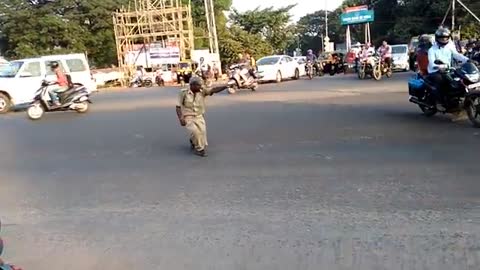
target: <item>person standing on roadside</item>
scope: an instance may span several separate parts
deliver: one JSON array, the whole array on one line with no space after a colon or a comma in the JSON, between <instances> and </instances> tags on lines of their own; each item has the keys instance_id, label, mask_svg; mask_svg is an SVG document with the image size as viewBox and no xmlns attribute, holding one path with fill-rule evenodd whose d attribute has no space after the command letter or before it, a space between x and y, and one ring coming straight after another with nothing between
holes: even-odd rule
<instances>
[{"instance_id":1,"label":"person standing on roadside","mask_svg":"<svg viewBox=\"0 0 480 270\"><path fill-rule=\"evenodd\" d=\"M184 89L180 92L176 109L177 116L181 126L186 127L186 128L190 134L190 142L191 148L197 156L207 157L206 148L208 144L207 137L206 124L204 116L206 109L206 97L211 96L228 88L228 86L224 85L211 88L205 88L201 78L197 77L191 77L189 84L189 88Z\"/></svg>"}]
</instances>

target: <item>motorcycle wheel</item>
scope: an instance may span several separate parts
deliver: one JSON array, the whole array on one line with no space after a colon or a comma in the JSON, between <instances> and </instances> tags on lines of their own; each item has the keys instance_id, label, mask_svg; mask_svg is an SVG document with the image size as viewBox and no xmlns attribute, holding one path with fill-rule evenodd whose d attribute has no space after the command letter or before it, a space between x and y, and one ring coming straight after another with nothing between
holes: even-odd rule
<instances>
[{"instance_id":1,"label":"motorcycle wheel","mask_svg":"<svg viewBox=\"0 0 480 270\"><path fill-rule=\"evenodd\" d=\"M144 83L144 87L145 87L149 88L153 86L153 83L150 81L148 81Z\"/></svg>"},{"instance_id":2,"label":"motorcycle wheel","mask_svg":"<svg viewBox=\"0 0 480 270\"><path fill-rule=\"evenodd\" d=\"M429 108L425 106L421 105L419 105L420 109L421 109L425 116L430 117L434 116L438 111L436 108Z\"/></svg>"},{"instance_id":3,"label":"motorcycle wheel","mask_svg":"<svg viewBox=\"0 0 480 270\"><path fill-rule=\"evenodd\" d=\"M80 105L81 103L81 106L75 109L78 113L86 113L88 111L89 107L89 103L86 101L82 101L84 102L78 103Z\"/></svg>"},{"instance_id":4,"label":"motorcycle wheel","mask_svg":"<svg viewBox=\"0 0 480 270\"><path fill-rule=\"evenodd\" d=\"M465 102L465 109L467 113L469 119L475 128L480 128L480 92L474 92L467 95Z\"/></svg>"},{"instance_id":5,"label":"motorcycle wheel","mask_svg":"<svg viewBox=\"0 0 480 270\"><path fill-rule=\"evenodd\" d=\"M29 119L33 120L37 120L41 119L45 111L43 107L40 103L37 103L32 105L27 108L27 115Z\"/></svg>"},{"instance_id":6,"label":"motorcycle wheel","mask_svg":"<svg viewBox=\"0 0 480 270\"><path fill-rule=\"evenodd\" d=\"M377 81L381 80L382 76L382 71L380 66L377 66L373 69L372 74L373 78Z\"/></svg>"},{"instance_id":7,"label":"motorcycle wheel","mask_svg":"<svg viewBox=\"0 0 480 270\"><path fill-rule=\"evenodd\" d=\"M365 79L366 75L365 69L361 68L360 70L359 68L358 74L358 78L361 80Z\"/></svg>"}]
</instances>

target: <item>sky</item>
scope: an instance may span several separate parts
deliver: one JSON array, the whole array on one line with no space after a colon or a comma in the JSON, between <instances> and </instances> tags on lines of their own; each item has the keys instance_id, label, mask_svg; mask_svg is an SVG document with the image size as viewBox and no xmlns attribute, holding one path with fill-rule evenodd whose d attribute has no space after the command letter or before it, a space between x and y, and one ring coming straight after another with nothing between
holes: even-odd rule
<instances>
[{"instance_id":1,"label":"sky","mask_svg":"<svg viewBox=\"0 0 480 270\"><path fill-rule=\"evenodd\" d=\"M342 0L277 0L233 0L233 7L240 11L244 11L253 9L259 6L262 8L270 7L272 6L277 8L287 6L291 4L297 4L297 6L292 9L291 13L293 17L292 19L296 21L303 16L309 13L312 13L316 11L325 9L325 3L327 3L327 9L332 10L336 9L342 2Z\"/></svg>"}]
</instances>

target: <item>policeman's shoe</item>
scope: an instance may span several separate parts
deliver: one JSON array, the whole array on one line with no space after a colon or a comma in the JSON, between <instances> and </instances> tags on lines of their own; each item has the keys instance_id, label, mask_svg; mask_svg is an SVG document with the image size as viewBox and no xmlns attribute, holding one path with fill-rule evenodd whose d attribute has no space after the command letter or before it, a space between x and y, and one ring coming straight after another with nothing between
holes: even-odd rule
<instances>
[{"instance_id":1,"label":"policeman's shoe","mask_svg":"<svg viewBox=\"0 0 480 270\"><path fill-rule=\"evenodd\" d=\"M201 151L196 150L195 153L195 155L203 157L207 157L208 156L205 150L199 150Z\"/></svg>"},{"instance_id":2,"label":"policeman's shoe","mask_svg":"<svg viewBox=\"0 0 480 270\"><path fill-rule=\"evenodd\" d=\"M468 120L468 117L465 111L463 110L460 111L453 114L453 118L450 120L453 122L458 122Z\"/></svg>"}]
</instances>

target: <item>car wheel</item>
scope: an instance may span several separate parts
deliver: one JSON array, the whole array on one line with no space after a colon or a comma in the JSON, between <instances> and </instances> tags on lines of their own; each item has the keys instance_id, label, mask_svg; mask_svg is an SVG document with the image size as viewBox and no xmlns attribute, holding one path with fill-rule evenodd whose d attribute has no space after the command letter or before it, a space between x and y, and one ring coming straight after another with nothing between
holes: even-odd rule
<instances>
[{"instance_id":1,"label":"car wheel","mask_svg":"<svg viewBox=\"0 0 480 270\"><path fill-rule=\"evenodd\" d=\"M300 74L299 69L295 69L294 75L293 79L296 80L298 80L300 78Z\"/></svg>"},{"instance_id":2,"label":"car wheel","mask_svg":"<svg viewBox=\"0 0 480 270\"><path fill-rule=\"evenodd\" d=\"M2 93L0 93L0 114L4 114L8 112L10 110L11 106L11 102L10 98L6 95Z\"/></svg>"},{"instance_id":3,"label":"car wheel","mask_svg":"<svg viewBox=\"0 0 480 270\"><path fill-rule=\"evenodd\" d=\"M276 82L279 83L282 81L282 75L280 71L278 71L276 75Z\"/></svg>"}]
</instances>

